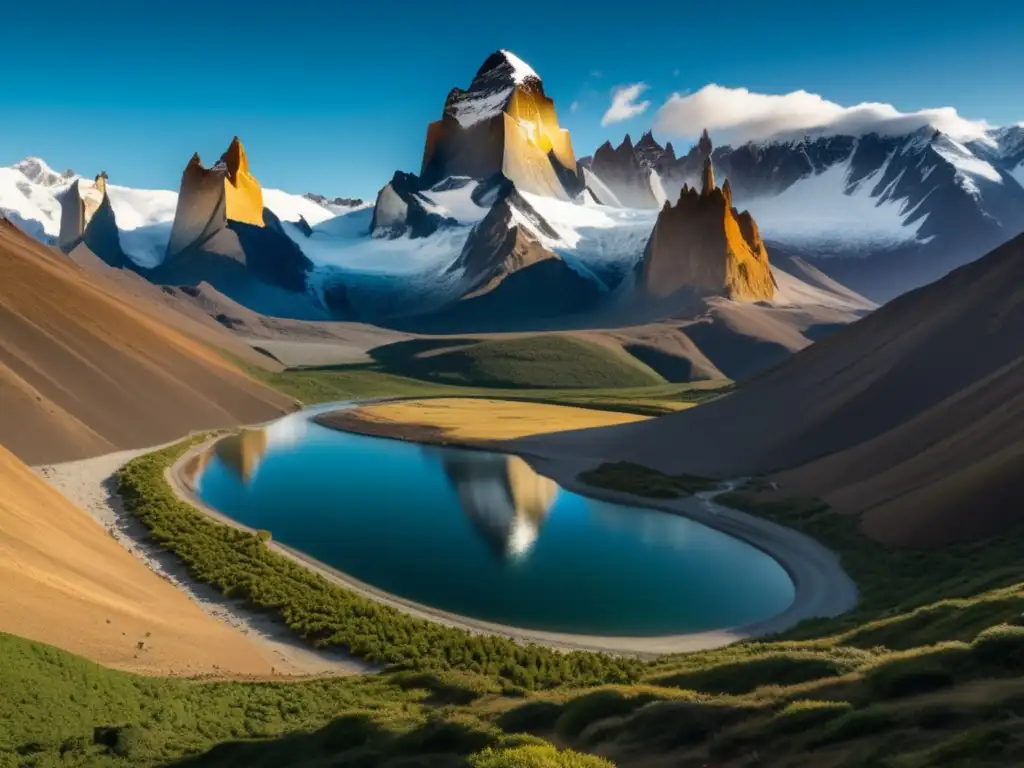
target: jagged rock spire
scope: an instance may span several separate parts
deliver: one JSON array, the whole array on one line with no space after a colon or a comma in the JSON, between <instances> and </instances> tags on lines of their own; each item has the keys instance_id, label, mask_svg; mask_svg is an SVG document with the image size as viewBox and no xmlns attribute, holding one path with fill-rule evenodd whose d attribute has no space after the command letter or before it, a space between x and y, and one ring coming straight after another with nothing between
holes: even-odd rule
<instances>
[{"instance_id":1,"label":"jagged rock spire","mask_svg":"<svg viewBox=\"0 0 1024 768\"><path fill-rule=\"evenodd\" d=\"M727 177L722 187L722 192L725 198L726 203L727 207L732 207L732 198L731 185Z\"/></svg>"},{"instance_id":2,"label":"jagged rock spire","mask_svg":"<svg viewBox=\"0 0 1024 768\"><path fill-rule=\"evenodd\" d=\"M712 144L706 128L704 130L698 144L699 150L703 156L702 182L701 191L701 196L707 196L716 188L711 158Z\"/></svg>"},{"instance_id":3,"label":"jagged rock spire","mask_svg":"<svg viewBox=\"0 0 1024 768\"><path fill-rule=\"evenodd\" d=\"M698 148L702 156L706 158L710 157L713 147L707 129L705 128L699 141Z\"/></svg>"}]
</instances>

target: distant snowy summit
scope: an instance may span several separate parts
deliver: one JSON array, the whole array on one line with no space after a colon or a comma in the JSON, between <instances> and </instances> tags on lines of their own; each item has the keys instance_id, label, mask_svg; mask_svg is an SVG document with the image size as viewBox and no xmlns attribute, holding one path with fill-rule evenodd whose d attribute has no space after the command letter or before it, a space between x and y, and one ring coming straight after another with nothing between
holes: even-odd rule
<instances>
[{"instance_id":1,"label":"distant snowy summit","mask_svg":"<svg viewBox=\"0 0 1024 768\"><path fill-rule=\"evenodd\" d=\"M716 148L712 159L721 176L729 180L736 201L759 217L766 238L786 251L809 260L852 287L882 300L931 280L991 249L1024 229L1024 125L989 130L970 140L959 141L929 126L899 135L866 124L856 135L806 135ZM683 185L698 186L702 160L697 146L678 158L671 144L663 147L647 132L635 146L628 135L617 148L606 142L593 156L580 159L580 171L593 195L605 205L654 209L677 198Z\"/></svg>"}]
</instances>

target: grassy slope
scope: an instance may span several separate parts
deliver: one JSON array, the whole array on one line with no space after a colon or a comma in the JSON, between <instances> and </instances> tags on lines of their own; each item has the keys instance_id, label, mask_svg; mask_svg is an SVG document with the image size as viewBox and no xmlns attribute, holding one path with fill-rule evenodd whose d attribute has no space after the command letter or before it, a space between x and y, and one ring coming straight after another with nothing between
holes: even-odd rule
<instances>
[{"instance_id":1,"label":"grassy slope","mask_svg":"<svg viewBox=\"0 0 1024 768\"><path fill-rule=\"evenodd\" d=\"M607 764L567 752L560 753L536 738L510 737L471 712L458 713L445 706L451 698L465 701L480 696L483 689L455 685L434 677L399 675L328 679L295 683L214 683L141 677L110 670L48 646L0 633L0 765L35 766L158 766L185 759L184 765L225 766L325 765L324 756L331 756L330 765L370 766L408 765L408 759L427 759L432 766L503 768L534 765L555 768L601 768ZM546 761L522 762L532 754Z\"/></svg>"},{"instance_id":2,"label":"grassy slope","mask_svg":"<svg viewBox=\"0 0 1024 768\"><path fill-rule=\"evenodd\" d=\"M265 567L264 548L255 542L197 535L199 524L160 493L150 498L153 514L179 519L179 534L200 547L199 575L286 614L297 629L315 639L357 639L368 657L403 662L410 671L369 680L302 683L291 686L208 684L205 700L181 682L161 681L159 691L140 688L138 680L81 662L37 663L23 650L67 656L20 640L22 651L12 656L6 638L0 638L0 690L20 692L0 703L0 766L4 750L21 750L11 764L49 765L65 744L65 765L90 755L91 764L150 764L230 739L271 739L219 746L193 764L312 765L312 757L328 755L336 765L382 764L431 751L435 756L415 764L496 767L577 765L577 756L544 751L478 752L509 747L504 734L523 732L614 759L619 765L872 765L900 768L1009 765L1024 762L1024 627L1016 626L1024 607L1024 538L1017 535L979 545L934 552L892 552L862 538L848 521L813 501L776 502L748 491L725 500L811 533L837 550L862 589L863 603L853 614L830 621L808 622L775 640L743 643L722 650L664 658L632 669L639 682L579 690L576 685L599 682L607 661L591 666L580 653L566 675L545 654L503 657L504 649L484 650L481 658L467 636L432 636L433 629L383 621L363 623L362 607L348 601L345 620L333 628L321 611L343 598L318 596L319 617L288 606L264 586L275 582L251 569ZM290 385L328 382L331 391L377 386L386 374L370 371L280 373ZM612 481L643 490L691 491L692 478L652 479L646 470L635 484L619 466ZM113 747L92 744L92 725L133 725ZM108 679L130 679L136 692L105 694ZM139 719L116 707L134 705L140 695L153 701ZM291 600L304 577L287 574L284 596ZM392 376L397 395L425 384ZM606 392L598 396L627 404L636 393ZM155 484L168 455L142 474ZM326 686L316 690L316 701L307 705L304 686ZM561 683L554 690L524 690ZM656 397L680 395L660 388Z\"/></svg>"},{"instance_id":3,"label":"grassy slope","mask_svg":"<svg viewBox=\"0 0 1024 768\"><path fill-rule=\"evenodd\" d=\"M445 384L417 379L386 372L379 367L345 366L337 367L270 372L249 368L252 376L292 397L297 403L308 405L365 398L388 397L484 397L579 406L653 415L669 413L691 403L701 402L728 392L728 382L715 382L692 384L663 384L639 387L572 389L548 388L526 389Z\"/></svg>"},{"instance_id":4,"label":"grassy slope","mask_svg":"<svg viewBox=\"0 0 1024 768\"><path fill-rule=\"evenodd\" d=\"M488 339L480 341L461 339L444 340L418 339L394 343L372 350L371 354L387 371L423 380L450 384L510 388L609 388L650 386L665 383L664 379L652 369L625 351L568 336L556 335L541 335L508 339Z\"/></svg>"}]
</instances>

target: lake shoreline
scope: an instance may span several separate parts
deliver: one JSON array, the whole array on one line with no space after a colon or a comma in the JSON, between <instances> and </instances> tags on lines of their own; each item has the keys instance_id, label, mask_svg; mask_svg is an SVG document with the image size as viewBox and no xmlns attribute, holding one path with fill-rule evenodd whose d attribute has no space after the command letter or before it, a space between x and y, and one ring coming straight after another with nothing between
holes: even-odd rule
<instances>
[{"instance_id":1,"label":"lake shoreline","mask_svg":"<svg viewBox=\"0 0 1024 768\"><path fill-rule=\"evenodd\" d=\"M769 555L784 568L795 586L795 598L787 609L774 617L748 625L702 632L656 636L601 636L530 630L460 616L410 601L368 585L314 558L273 541L267 542L274 550L335 583L358 594L396 608L412 616L477 633L505 636L522 643L535 643L562 650L584 650L645 657L718 648L740 640L778 633L805 619L838 615L856 605L857 589L838 563L838 557L819 543L795 531L715 503L712 493L686 499L649 499L587 486L578 479L579 473L595 466L592 460L519 455L536 470L569 491L598 500L649 508L687 517L747 543ZM465 449L514 453L503 441L447 440L430 428L374 422L370 427L349 407L341 406L331 411L322 410L307 417L321 426L373 437ZM250 528L205 505L196 494L187 468L196 466L195 458L214 441L190 449L165 474L177 497L221 523L252 532ZM428 432L428 440L414 439Z\"/></svg>"}]
</instances>

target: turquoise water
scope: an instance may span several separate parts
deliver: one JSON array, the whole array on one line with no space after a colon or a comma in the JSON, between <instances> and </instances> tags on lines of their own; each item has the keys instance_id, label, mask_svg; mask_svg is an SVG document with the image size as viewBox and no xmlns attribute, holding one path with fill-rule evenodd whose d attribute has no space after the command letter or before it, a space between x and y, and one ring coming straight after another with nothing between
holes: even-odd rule
<instances>
[{"instance_id":1,"label":"turquoise water","mask_svg":"<svg viewBox=\"0 0 1024 768\"><path fill-rule=\"evenodd\" d=\"M523 628L597 635L651 636L727 628L770 618L788 608L795 594L790 578L776 561L750 545L678 515L596 501L562 490L520 461L503 455L433 447L337 432L308 422L302 414L294 414L262 430L251 430L220 444L198 481L198 495L210 506L248 526L271 531L274 539L379 589L422 604L469 617Z\"/></svg>"}]
</instances>

